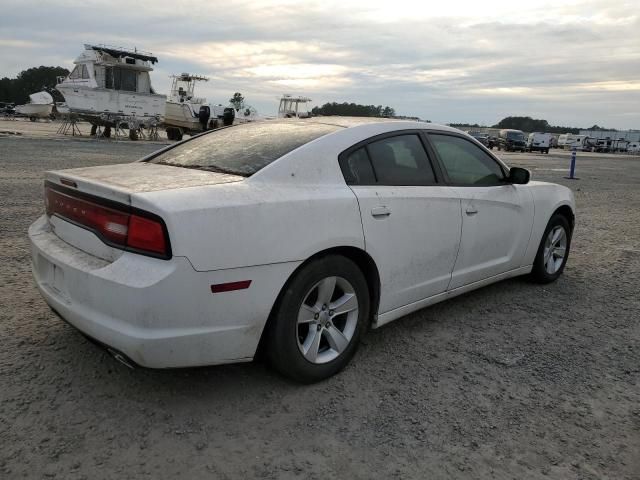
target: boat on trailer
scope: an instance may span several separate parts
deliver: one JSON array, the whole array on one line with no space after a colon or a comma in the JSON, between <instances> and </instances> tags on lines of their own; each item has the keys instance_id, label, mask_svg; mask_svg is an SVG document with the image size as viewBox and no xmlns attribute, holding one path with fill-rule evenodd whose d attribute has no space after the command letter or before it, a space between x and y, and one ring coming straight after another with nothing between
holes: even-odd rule
<instances>
[{"instance_id":1,"label":"boat on trailer","mask_svg":"<svg viewBox=\"0 0 640 480\"><path fill-rule=\"evenodd\" d=\"M52 112L54 101L52 97L48 92L42 91L29 95L30 99L29 103L22 105L15 106L15 113L28 117L32 122L37 120L39 118L50 118Z\"/></svg>"},{"instance_id":2,"label":"boat on trailer","mask_svg":"<svg viewBox=\"0 0 640 480\"><path fill-rule=\"evenodd\" d=\"M170 94L166 102L164 117L164 122L168 139L173 140L181 140L184 134L193 134L233 124L235 116L235 110L231 107L226 107L209 103L205 98L195 96L195 87L198 82L205 82L209 80L205 76L183 73L179 75L172 75L172 84Z\"/></svg>"},{"instance_id":3,"label":"boat on trailer","mask_svg":"<svg viewBox=\"0 0 640 480\"><path fill-rule=\"evenodd\" d=\"M70 112L91 123L93 134L97 126L105 126L104 136L110 136L110 127L130 128L130 138L135 139L140 128L154 126L160 122L165 110L166 95L156 94L151 84L150 73L158 59L150 53L102 45L91 45L85 44L83 52L74 60L75 68L65 77L59 77L56 89L63 95Z\"/></svg>"},{"instance_id":4,"label":"boat on trailer","mask_svg":"<svg viewBox=\"0 0 640 480\"><path fill-rule=\"evenodd\" d=\"M308 104L312 101L310 98L302 96L294 96L290 94L284 94L280 99L278 113L278 118L307 118L311 117L311 112L308 107Z\"/></svg>"}]
</instances>

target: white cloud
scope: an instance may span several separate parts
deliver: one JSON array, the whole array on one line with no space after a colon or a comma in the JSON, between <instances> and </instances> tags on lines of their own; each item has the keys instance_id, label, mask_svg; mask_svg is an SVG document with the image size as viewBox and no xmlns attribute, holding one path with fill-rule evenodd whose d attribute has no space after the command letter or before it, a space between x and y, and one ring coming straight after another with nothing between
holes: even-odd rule
<instances>
[{"instance_id":1,"label":"white cloud","mask_svg":"<svg viewBox=\"0 0 640 480\"><path fill-rule=\"evenodd\" d=\"M157 90L168 91L168 74L186 71L208 75L211 79L199 93L222 103L238 90L263 113L272 113L277 107L275 97L284 92L312 95L316 103L335 100L392 105L398 112L444 122L455 121L494 123L504 116L514 114L538 116L556 124L598 124L616 127L640 127L640 34L640 18L634 1L575 0L559 2L532 0L524 4L507 0L429 2L405 0L314 0L302 2L291 0L230 0L226 2L139 0L134 8L125 0L58 0L45 3L32 0L5 0L0 28L0 75L15 75L22 69L42 64L68 66L85 42L133 46L152 51L161 59L152 77Z\"/></svg>"}]
</instances>

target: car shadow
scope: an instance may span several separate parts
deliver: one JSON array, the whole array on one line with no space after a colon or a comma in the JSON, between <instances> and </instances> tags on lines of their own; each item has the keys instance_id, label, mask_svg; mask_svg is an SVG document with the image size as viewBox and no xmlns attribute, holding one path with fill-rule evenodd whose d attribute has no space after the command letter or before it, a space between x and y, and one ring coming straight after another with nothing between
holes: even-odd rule
<instances>
[{"instance_id":1,"label":"car shadow","mask_svg":"<svg viewBox=\"0 0 640 480\"><path fill-rule=\"evenodd\" d=\"M315 390L329 388L343 382L340 375L310 386L304 386L283 377L273 370L261 358L252 362L225 365L174 369L149 369L141 367L129 368L116 360L102 347L96 345L74 328L60 321L61 326L53 331L50 336L52 343L66 346L81 362L64 360L68 365L64 374L73 377L75 381L109 383L109 390L115 394L143 400L150 392L170 403L186 395L209 402L212 398L224 398L242 402L246 400L246 396L273 396L308 388ZM424 329L442 329L461 328L452 321L463 311L483 310L490 306L500 308L539 293L542 287L523 278L514 278L490 285L415 312L382 327L371 331L363 338L361 348L347 370L354 368L359 371L377 357L388 354L388 350L378 348L379 343L396 341L401 344L403 335L425 335ZM483 314L479 314L474 321L482 321ZM68 355L63 351L55 351L56 355ZM498 305L493 299L501 299Z\"/></svg>"}]
</instances>

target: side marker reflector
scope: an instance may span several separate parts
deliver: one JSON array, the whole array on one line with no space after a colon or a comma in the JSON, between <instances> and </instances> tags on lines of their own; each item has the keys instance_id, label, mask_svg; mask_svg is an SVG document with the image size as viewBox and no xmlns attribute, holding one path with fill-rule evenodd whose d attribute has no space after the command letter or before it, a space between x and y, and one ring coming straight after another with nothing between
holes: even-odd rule
<instances>
[{"instance_id":1,"label":"side marker reflector","mask_svg":"<svg viewBox=\"0 0 640 480\"><path fill-rule=\"evenodd\" d=\"M251 280L244 280L246 281L241 281L218 284L211 285L211 292L215 294L216 293L220 293L238 290L248 289L251 283Z\"/></svg>"}]
</instances>

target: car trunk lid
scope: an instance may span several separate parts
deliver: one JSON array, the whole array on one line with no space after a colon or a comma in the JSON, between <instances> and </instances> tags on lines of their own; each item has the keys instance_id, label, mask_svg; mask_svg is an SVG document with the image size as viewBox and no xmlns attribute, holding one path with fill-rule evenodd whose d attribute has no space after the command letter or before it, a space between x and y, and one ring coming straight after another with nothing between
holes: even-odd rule
<instances>
[{"instance_id":1,"label":"car trunk lid","mask_svg":"<svg viewBox=\"0 0 640 480\"><path fill-rule=\"evenodd\" d=\"M95 195L119 202L129 204L131 194L163 190L167 190L242 181L244 177L235 175L142 162L120 164L52 171L46 172L45 179L54 183L71 187L85 193Z\"/></svg>"},{"instance_id":2,"label":"car trunk lid","mask_svg":"<svg viewBox=\"0 0 640 480\"><path fill-rule=\"evenodd\" d=\"M137 194L148 192L221 184L242 181L244 177L220 173L139 162L134 163L72 169L46 172L45 177L46 195L52 188L58 191L57 198L72 200L66 208L72 208L74 203L73 198L79 197L85 202L92 202L99 205L124 210L135 206L132 198ZM56 235L70 245L105 260L112 261L122 254L122 249L107 245L111 242L96 230L96 223L88 218L84 221L82 206L88 204L80 202L73 211L55 213L49 217L49 222ZM146 212L152 215L156 212Z\"/></svg>"}]
</instances>

